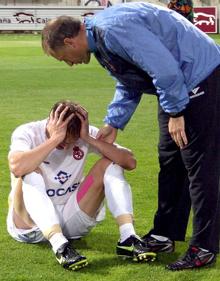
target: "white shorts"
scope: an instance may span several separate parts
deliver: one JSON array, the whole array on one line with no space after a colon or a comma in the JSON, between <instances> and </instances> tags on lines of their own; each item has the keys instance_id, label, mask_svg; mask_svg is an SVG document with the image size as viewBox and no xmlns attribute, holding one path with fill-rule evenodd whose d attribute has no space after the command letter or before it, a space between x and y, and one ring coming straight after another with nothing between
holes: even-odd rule
<instances>
[{"instance_id":1,"label":"white shorts","mask_svg":"<svg viewBox=\"0 0 220 281\"><path fill-rule=\"evenodd\" d=\"M67 239L76 239L81 237L87 235L94 226L100 221L104 219L105 215L105 208L102 203L99 210L96 218L89 217L87 214L80 209L76 199L77 190L71 196L65 205L54 205L60 224L62 231L64 235ZM9 234L16 240L20 242L33 243L38 243L46 240L43 235L40 229L36 226L30 229L18 229L15 225L13 219L13 205L12 203L8 213L7 220L7 229Z\"/></svg>"},{"instance_id":2,"label":"white shorts","mask_svg":"<svg viewBox=\"0 0 220 281\"><path fill-rule=\"evenodd\" d=\"M43 235L39 228L36 226L30 229L20 229L15 226L13 219L13 208L12 204L9 208L8 214L7 217L7 230L11 237L20 242L33 243L38 243L46 240Z\"/></svg>"}]
</instances>

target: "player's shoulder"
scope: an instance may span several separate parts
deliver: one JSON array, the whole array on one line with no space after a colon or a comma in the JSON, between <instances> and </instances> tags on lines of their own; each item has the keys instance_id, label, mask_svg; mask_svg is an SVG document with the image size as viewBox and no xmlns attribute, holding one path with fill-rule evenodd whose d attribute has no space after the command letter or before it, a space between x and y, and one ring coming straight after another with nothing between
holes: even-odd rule
<instances>
[{"instance_id":1,"label":"player's shoulder","mask_svg":"<svg viewBox=\"0 0 220 281\"><path fill-rule=\"evenodd\" d=\"M27 133L31 134L32 132L45 129L46 123L47 120L45 119L43 120L34 121L19 125L13 132L13 135L21 134L23 133Z\"/></svg>"}]
</instances>

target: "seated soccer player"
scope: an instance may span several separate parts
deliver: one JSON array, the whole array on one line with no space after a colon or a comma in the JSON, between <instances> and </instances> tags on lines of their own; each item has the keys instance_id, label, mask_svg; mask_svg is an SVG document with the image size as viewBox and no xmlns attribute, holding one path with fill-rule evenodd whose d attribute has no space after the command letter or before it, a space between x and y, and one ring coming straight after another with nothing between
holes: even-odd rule
<instances>
[{"instance_id":1,"label":"seated soccer player","mask_svg":"<svg viewBox=\"0 0 220 281\"><path fill-rule=\"evenodd\" d=\"M7 220L8 233L16 240L20 242L35 243L48 240L59 263L65 268L75 270L87 265L87 259L73 248L67 239L75 239L86 235L99 221L104 219L104 210L103 201L106 197L107 204L119 227L120 237L116 247L117 255L131 258L136 261L147 261L155 259L156 254L149 251L144 242L136 235L133 224L132 196L130 188L123 175L123 169L131 170L135 168L136 162L131 151L127 149L114 144L110 144L96 139L98 129L89 125L88 114L84 108L70 101L60 101L54 105L48 118L43 120L29 123L19 126L12 134L9 156L9 163L11 174L11 181L12 189L9 196L9 210ZM94 152L100 155L99 159L84 178L83 171L88 152Z\"/></svg>"}]
</instances>

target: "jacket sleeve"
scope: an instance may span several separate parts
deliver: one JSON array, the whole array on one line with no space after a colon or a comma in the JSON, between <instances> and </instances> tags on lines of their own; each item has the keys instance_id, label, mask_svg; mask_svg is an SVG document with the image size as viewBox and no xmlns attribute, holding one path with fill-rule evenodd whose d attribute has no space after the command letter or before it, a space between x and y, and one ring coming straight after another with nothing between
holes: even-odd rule
<instances>
[{"instance_id":1,"label":"jacket sleeve","mask_svg":"<svg viewBox=\"0 0 220 281\"><path fill-rule=\"evenodd\" d=\"M115 128L120 129L124 129L124 128L130 119L134 112L141 99L141 97L142 93L139 92L134 89L130 89L118 82L116 85L116 89L114 97L112 101L108 106L107 115L104 120L105 122Z\"/></svg>"}]
</instances>

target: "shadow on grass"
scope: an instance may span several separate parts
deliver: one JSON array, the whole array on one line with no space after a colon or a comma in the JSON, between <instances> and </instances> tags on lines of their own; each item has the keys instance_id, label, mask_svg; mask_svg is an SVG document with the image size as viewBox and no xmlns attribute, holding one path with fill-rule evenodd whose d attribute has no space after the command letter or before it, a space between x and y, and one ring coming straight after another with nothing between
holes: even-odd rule
<instances>
[{"instance_id":1,"label":"shadow on grass","mask_svg":"<svg viewBox=\"0 0 220 281\"><path fill-rule=\"evenodd\" d=\"M112 235L100 233L92 232L86 236L78 239L69 239L70 242L73 247L74 248L78 251L83 254L87 252L91 255L96 254L101 255L105 255L113 254L114 256L116 246L118 239L117 235ZM40 242L42 243L35 244L34 247L40 248L38 249L41 250L41 251L45 249L47 251L51 251L51 247L49 243L50 242ZM32 247L33 245L34 244L28 244Z\"/></svg>"},{"instance_id":2,"label":"shadow on grass","mask_svg":"<svg viewBox=\"0 0 220 281\"><path fill-rule=\"evenodd\" d=\"M77 248L79 249L86 250L92 250L105 253L107 254L111 254L115 252L115 249L119 236L113 234L97 232L94 231L87 236L80 238L82 239L75 240L71 240L73 245Z\"/></svg>"},{"instance_id":3,"label":"shadow on grass","mask_svg":"<svg viewBox=\"0 0 220 281\"><path fill-rule=\"evenodd\" d=\"M135 262L130 259L123 260L115 255L114 256L93 258L91 260L88 258L89 263L88 267L84 268L83 270L77 271L77 273L84 274L90 274L94 272L97 275L102 275L104 276L109 273L113 272L113 271L121 268L122 272L128 268L129 268L130 272L135 272L143 269L144 270L149 270L150 269L154 271L155 269L157 272L157 268L164 269L165 271L165 266L179 257L179 253L172 253L170 254L163 254L159 255L157 260L153 262L140 262L142 263Z\"/></svg>"}]
</instances>

